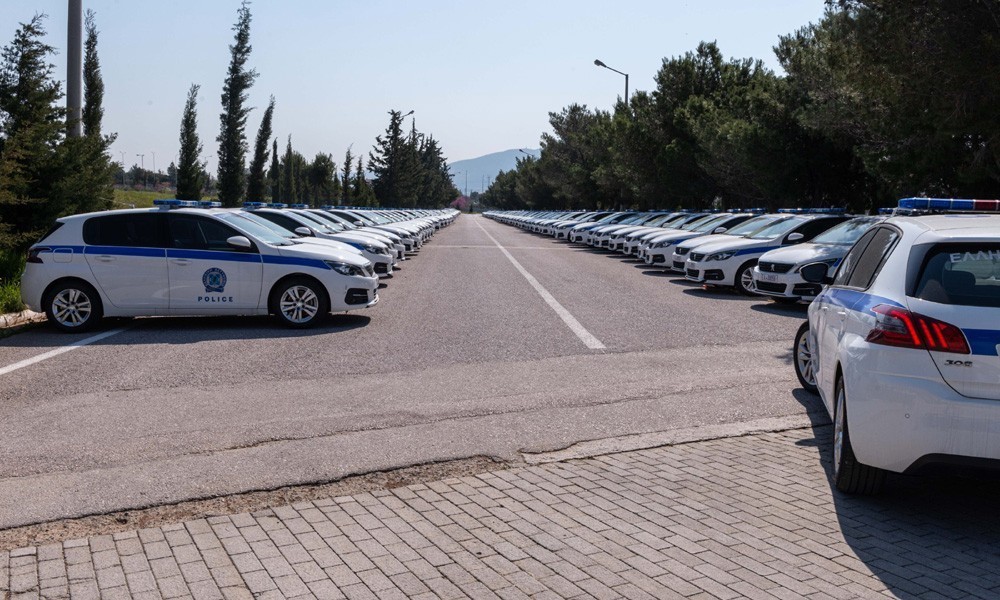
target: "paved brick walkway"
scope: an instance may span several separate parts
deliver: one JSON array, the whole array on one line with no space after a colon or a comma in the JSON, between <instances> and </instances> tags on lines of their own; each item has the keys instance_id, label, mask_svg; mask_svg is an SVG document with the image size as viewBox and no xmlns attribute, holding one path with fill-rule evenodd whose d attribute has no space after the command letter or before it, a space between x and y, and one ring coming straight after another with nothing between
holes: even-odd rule
<instances>
[{"instance_id":1,"label":"paved brick walkway","mask_svg":"<svg viewBox=\"0 0 1000 600\"><path fill-rule=\"evenodd\" d=\"M285 507L0 553L0 598L183 598L621 598L846 598L896 596L908 598L1000 597L1000 521L996 512L999 484L980 481L895 479L884 497L876 500L847 498L831 492L826 476L829 427L801 430L704 442L491 473Z\"/></svg>"}]
</instances>

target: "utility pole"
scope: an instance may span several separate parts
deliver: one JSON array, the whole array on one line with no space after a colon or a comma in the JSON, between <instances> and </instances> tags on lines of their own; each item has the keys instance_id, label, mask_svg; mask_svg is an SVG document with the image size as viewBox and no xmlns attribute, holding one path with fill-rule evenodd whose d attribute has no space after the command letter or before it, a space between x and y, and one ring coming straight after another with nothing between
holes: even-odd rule
<instances>
[{"instance_id":1,"label":"utility pole","mask_svg":"<svg viewBox=\"0 0 1000 600\"><path fill-rule=\"evenodd\" d=\"M67 137L78 137L82 135L82 32L83 27L82 6L82 0L68 0L67 72Z\"/></svg>"},{"instance_id":2,"label":"utility pole","mask_svg":"<svg viewBox=\"0 0 1000 600\"><path fill-rule=\"evenodd\" d=\"M122 180L122 184L124 188L127 185L126 180L125 158L125 151L120 151L121 157L121 166L123 175Z\"/></svg>"},{"instance_id":3,"label":"utility pole","mask_svg":"<svg viewBox=\"0 0 1000 600\"><path fill-rule=\"evenodd\" d=\"M147 186L148 182L146 174L144 167L144 154L138 154L138 152L135 156L140 157L141 163L141 168L143 172L144 178L144 190Z\"/></svg>"}]
</instances>

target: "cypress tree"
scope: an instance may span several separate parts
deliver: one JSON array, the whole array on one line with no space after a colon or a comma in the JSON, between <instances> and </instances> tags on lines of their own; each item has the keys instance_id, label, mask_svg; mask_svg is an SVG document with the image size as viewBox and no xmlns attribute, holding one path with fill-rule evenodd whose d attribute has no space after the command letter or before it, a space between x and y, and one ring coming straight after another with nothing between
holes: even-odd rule
<instances>
[{"instance_id":1,"label":"cypress tree","mask_svg":"<svg viewBox=\"0 0 1000 600\"><path fill-rule=\"evenodd\" d=\"M281 188L282 196L274 198L275 202L295 203L295 185L296 181L293 152L291 142L291 135L289 135L282 167L282 183Z\"/></svg>"},{"instance_id":2,"label":"cypress tree","mask_svg":"<svg viewBox=\"0 0 1000 600\"><path fill-rule=\"evenodd\" d=\"M247 197L250 201L262 201L266 191L266 186L264 169L268 159L267 141L272 137L272 118L276 100L271 96L269 104L265 112L256 138L254 156L251 162L248 180Z\"/></svg>"},{"instance_id":3,"label":"cypress tree","mask_svg":"<svg viewBox=\"0 0 1000 600\"><path fill-rule=\"evenodd\" d=\"M353 158L350 146L346 151L344 160L341 180L342 182L342 204L350 207L352 195L351 191L352 187L352 178Z\"/></svg>"},{"instance_id":4,"label":"cypress tree","mask_svg":"<svg viewBox=\"0 0 1000 600\"><path fill-rule=\"evenodd\" d=\"M85 20L86 37L85 46L85 53L83 65L84 105L82 113L83 129L85 135L99 136L101 132L101 122L104 114L103 103L104 88L97 51L98 33L95 23L95 13L91 10L87 10Z\"/></svg>"},{"instance_id":5,"label":"cypress tree","mask_svg":"<svg viewBox=\"0 0 1000 600\"><path fill-rule=\"evenodd\" d=\"M197 114L196 107L197 97L200 86L193 83L189 91L182 118L180 137L179 165L177 171L177 198L185 200L200 200L205 181L204 174L204 165L200 163L200 156L202 148L197 132Z\"/></svg>"},{"instance_id":6,"label":"cypress tree","mask_svg":"<svg viewBox=\"0 0 1000 600\"><path fill-rule=\"evenodd\" d=\"M279 202L281 189L280 182L281 181L277 138L274 138L272 146L271 157L271 165L268 174L270 180L271 198L272 202Z\"/></svg>"},{"instance_id":7,"label":"cypress tree","mask_svg":"<svg viewBox=\"0 0 1000 600\"><path fill-rule=\"evenodd\" d=\"M218 154L219 163L218 172L219 199L224 206L235 207L240 203L246 190L245 160L247 151L246 122L250 109L246 104L249 89L258 75L254 69L247 69L246 64L252 48L249 41L251 16L248 1L244 0L238 12L237 22L234 26L235 36L235 43L229 47L231 54L231 59L221 98L223 110L220 116L221 128L217 140L220 144Z\"/></svg>"}]
</instances>

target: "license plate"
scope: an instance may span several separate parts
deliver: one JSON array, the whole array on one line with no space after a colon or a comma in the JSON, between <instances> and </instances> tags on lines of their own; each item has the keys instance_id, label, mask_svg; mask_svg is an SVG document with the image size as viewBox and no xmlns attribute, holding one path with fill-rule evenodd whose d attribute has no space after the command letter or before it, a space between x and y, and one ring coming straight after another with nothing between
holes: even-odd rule
<instances>
[{"instance_id":1,"label":"license plate","mask_svg":"<svg viewBox=\"0 0 1000 600\"><path fill-rule=\"evenodd\" d=\"M759 273L759 279L766 282L778 282L778 278L776 274L763 273Z\"/></svg>"}]
</instances>

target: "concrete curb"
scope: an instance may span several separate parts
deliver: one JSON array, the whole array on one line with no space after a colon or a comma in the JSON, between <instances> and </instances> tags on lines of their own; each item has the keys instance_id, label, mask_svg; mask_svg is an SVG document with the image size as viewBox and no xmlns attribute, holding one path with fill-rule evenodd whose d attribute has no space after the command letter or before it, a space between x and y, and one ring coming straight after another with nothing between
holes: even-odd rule
<instances>
[{"instance_id":1,"label":"concrete curb","mask_svg":"<svg viewBox=\"0 0 1000 600\"><path fill-rule=\"evenodd\" d=\"M0 330L13 328L33 323L37 323L46 320L46 315L43 313L39 313L29 310L25 310L20 312L14 313L0 314Z\"/></svg>"},{"instance_id":2,"label":"concrete curb","mask_svg":"<svg viewBox=\"0 0 1000 600\"><path fill-rule=\"evenodd\" d=\"M703 426L581 442L557 451L534 453L520 452L525 464L534 465L577 459L583 459L610 454L648 449L659 447L781 431L810 427L814 424L808 415L791 415L787 416L761 419L746 422Z\"/></svg>"}]
</instances>

